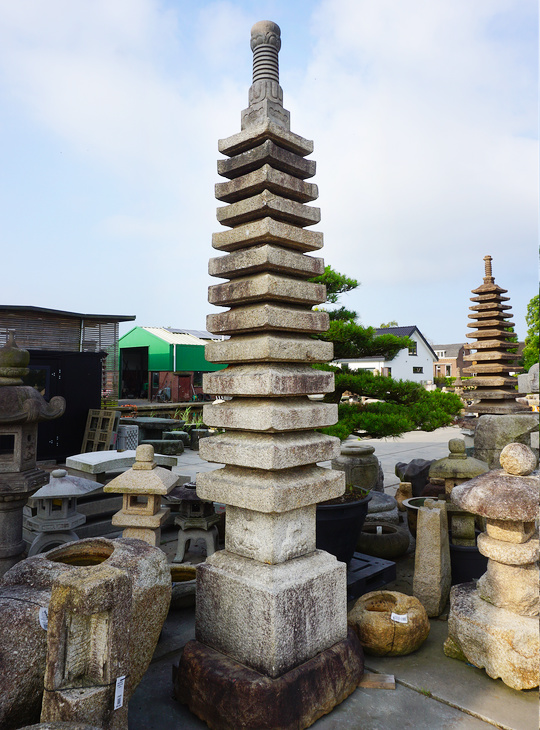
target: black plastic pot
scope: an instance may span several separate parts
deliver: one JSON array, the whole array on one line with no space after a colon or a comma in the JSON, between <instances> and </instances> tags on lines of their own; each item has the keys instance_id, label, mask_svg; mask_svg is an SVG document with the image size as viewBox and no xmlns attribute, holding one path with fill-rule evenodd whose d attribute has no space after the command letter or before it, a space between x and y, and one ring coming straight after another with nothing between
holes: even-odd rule
<instances>
[{"instance_id":1,"label":"black plastic pot","mask_svg":"<svg viewBox=\"0 0 540 730\"><path fill-rule=\"evenodd\" d=\"M481 577L487 571L487 566L488 558L480 553L477 546L464 546L452 544L451 532L449 533L450 541L451 579L451 585L470 582ZM480 532L476 531L476 538Z\"/></svg>"},{"instance_id":2,"label":"black plastic pot","mask_svg":"<svg viewBox=\"0 0 540 730\"><path fill-rule=\"evenodd\" d=\"M338 505L318 504L316 511L316 547L335 555L337 559L348 564L352 559L356 546L357 541L367 514L368 504L371 499L371 494L359 500Z\"/></svg>"}]
</instances>

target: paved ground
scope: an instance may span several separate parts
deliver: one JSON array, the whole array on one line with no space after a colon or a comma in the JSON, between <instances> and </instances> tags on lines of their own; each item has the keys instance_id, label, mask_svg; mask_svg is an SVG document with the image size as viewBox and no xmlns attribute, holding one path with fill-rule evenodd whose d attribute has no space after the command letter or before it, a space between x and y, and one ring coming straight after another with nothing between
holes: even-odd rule
<instances>
[{"instance_id":1,"label":"paved ground","mask_svg":"<svg viewBox=\"0 0 540 730\"><path fill-rule=\"evenodd\" d=\"M358 689L343 703L313 725L314 730L485 730L495 727L504 730L536 730L538 726L538 693L534 691L519 692L509 688L499 680L492 680L481 670L444 656L441 646L448 632L445 620L432 620L430 635L420 650L406 657L382 658L366 657L366 670L396 675L396 690ZM170 612L152 663L130 703L129 730L202 730L207 726L171 698L171 664L178 661L183 645L194 636L194 609L190 608ZM370 441L383 465L386 491L393 494L398 481L394 474L395 463L418 457L428 459L446 457L448 439L459 435L459 428L445 428L432 433L412 432L401 438ZM196 452L186 451L175 471L193 477L198 472L216 467L201 461ZM410 582L414 558L410 554L397 562L398 580L387 587L403 590ZM164 546L167 553L172 557L174 542Z\"/></svg>"}]
</instances>

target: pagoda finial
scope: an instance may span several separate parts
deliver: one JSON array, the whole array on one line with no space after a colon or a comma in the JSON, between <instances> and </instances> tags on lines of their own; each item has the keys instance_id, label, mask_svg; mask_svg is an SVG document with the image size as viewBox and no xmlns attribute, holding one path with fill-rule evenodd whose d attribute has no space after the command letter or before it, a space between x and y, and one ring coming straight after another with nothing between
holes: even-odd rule
<instances>
[{"instance_id":1,"label":"pagoda finial","mask_svg":"<svg viewBox=\"0 0 540 730\"><path fill-rule=\"evenodd\" d=\"M242 129L265 123L273 123L290 130L290 116L288 111L283 108L283 92L279 84L279 63L278 56L281 45L281 31L277 24L268 20L258 22L252 27L250 45L253 52L253 82L249 92L249 107L242 112Z\"/></svg>"},{"instance_id":2,"label":"pagoda finial","mask_svg":"<svg viewBox=\"0 0 540 730\"><path fill-rule=\"evenodd\" d=\"M270 80L279 83L279 67L278 54L281 47L281 32L279 26L271 21L259 21L251 28L251 39L250 43L253 54L253 83L260 80Z\"/></svg>"},{"instance_id":3,"label":"pagoda finial","mask_svg":"<svg viewBox=\"0 0 540 730\"><path fill-rule=\"evenodd\" d=\"M492 257L488 255L484 257L485 266L485 270L484 283L491 283L495 280L492 275Z\"/></svg>"}]
</instances>

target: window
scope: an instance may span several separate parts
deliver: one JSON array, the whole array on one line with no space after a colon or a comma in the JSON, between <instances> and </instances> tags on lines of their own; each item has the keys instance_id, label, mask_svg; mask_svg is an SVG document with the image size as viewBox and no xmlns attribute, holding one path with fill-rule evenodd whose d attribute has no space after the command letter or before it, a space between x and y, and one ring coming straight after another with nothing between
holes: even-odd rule
<instances>
[{"instance_id":1,"label":"window","mask_svg":"<svg viewBox=\"0 0 540 730\"><path fill-rule=\"evenodd\" d=\"M446 365L446 376L451 376L451 365Z\"/></svg>"},{"instance_id":2,"label":"window","mask_svg":"<svg viewBox=\"0 0 540 730\"><path fill-rule=\"evenodd\" d=\"M417 354L417 344L416 342L412 342L410 346L409 345L408 354L411 356L416 356Z\"/></svg>"},{"instance_id":3,"label":"window","mask_svg":"<svg viewBox=\"0 0 540 730\"><path fill-rule=\"evenodd\" d=\"M413 373L415 373L419 374L423 373L423 367L413 367Z\"/></svg>"},{"instance_id":4,"label":"window","mask_svg":"<svg viewBox=\"0 0 540 730\"><path fill-rule=\"evenodd\" d=\"M444 358L445 356L445 350L437 350L436 353L437 357L440 358Z\"/></svg>"}]
</instances>

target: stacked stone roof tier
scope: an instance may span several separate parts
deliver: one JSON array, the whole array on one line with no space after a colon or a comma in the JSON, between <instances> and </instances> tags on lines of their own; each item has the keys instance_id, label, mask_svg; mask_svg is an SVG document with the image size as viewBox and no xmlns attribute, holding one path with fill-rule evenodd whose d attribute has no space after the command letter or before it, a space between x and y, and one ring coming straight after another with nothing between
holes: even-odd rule
<instances>
[{"instance_id":1,"label":"stacked stone roof tier","mask_svg":"<svg viewBox=\"0 0 540 730\"><path fill-rule=\"evenodd\" d=\"M470 299L475 303L470 308L472 314L468 315L472 322L467 325L473 332L468 333L466 337L477 340L464 346L470 352L464 356L464 360L473 364L463 369L463 374L473 376L475 391L471 394L478 400L469 410L482 414L487 413L502 414L520 411L524 408L516 403L516 380L509 375L522 369L515 365L516 355L508 351L516 347L516 343L510 341L512 334L508 329L514 325L509 305L502 305L510 299L502 295L508 291L495 284L492 274L491 257L486 255L484 283L472 292L479 295Z\"/></svg>"}]
</instances>

